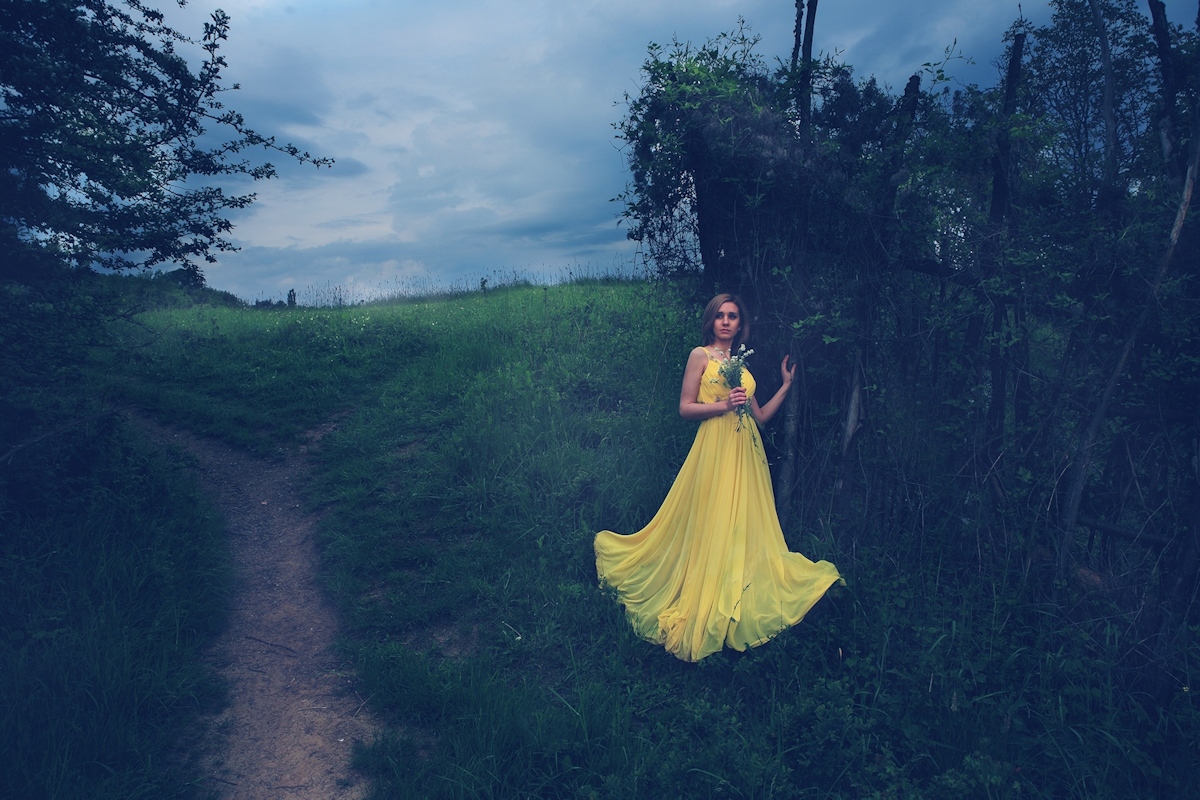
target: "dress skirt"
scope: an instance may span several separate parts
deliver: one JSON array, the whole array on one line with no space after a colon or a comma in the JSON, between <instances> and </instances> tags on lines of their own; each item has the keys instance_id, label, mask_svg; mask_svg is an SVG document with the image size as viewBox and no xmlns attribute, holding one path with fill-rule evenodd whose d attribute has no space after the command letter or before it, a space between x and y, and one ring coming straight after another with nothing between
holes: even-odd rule
<instances>
[{"instance_id":1,"label":"dress skirt","mask_svg":"<svg viewBox=\"0 0 1200 800\"><path fill-rule=\"evenodd\" d=\"M797 624L834 583L842 580L835 566L827 561L814 562L799 553L789 552L776 513L772 487L760 437L752 415L729 413L701 421L694 443L660 509L645 528L627 536L604 530L595 537L596 570L602 582L614 588L637 634L685 661L697 661L727 646L739 651L765 643L785 628ZM701 380L699 402L723 402L730 391L718 373L719 363L711 359ZM743 373L743 385L752 396L755 383L748 371Z\"/></svg>"}]
</instances>

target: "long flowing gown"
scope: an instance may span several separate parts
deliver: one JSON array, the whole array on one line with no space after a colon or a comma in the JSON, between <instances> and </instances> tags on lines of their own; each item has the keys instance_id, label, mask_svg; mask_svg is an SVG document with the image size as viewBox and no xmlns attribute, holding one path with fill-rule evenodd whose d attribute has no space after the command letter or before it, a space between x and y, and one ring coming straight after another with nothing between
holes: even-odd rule
<instances>
[{"instance_id":1,"label":"long flowing gown","mask_svg":"<svg viewBox=\"0 0 1200 800\"><path fill-rule=\"evenodd\" d=\"M799 553L789 552L776 513L769 472L753 415L729 413L701 421L694 443L659 511L645 528L628 536L601 530L594 542L598 576L615 590L637 634L686 661L697 661L727 646L740 651L766 642L785 628L797 624L834 583L842 580L835 566L827 561L814 562ZM731 391L719 373L719 363L711 357L700 381L699 403L723 402ZM746 370L741 383L752 397L756 382Z\"/></svg>"}]
</instances>

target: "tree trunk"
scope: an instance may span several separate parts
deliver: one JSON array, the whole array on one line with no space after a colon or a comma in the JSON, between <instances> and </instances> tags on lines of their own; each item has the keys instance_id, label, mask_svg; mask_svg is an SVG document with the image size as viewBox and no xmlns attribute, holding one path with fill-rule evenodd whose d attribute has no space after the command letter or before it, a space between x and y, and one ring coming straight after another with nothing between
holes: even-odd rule
<instances>
[{"instance_id":1,"label":"tree trunk","mask_svg":"<svg viewBox=\"0 0 1200 800\"><path fill-rule=\"evenodd\" d=\"M1013 172L1008 126L1016 108L1017 92L1021 76L1021 65L1026 35L1020 32L1014 37L1007 70L1001 123L996 150L993 156L993 181L989 220L992 229L986 244L986 272L993 277L999 273L1002 260L1002 234L1006 220L1011 223L1012 189L1010 178ZM1002 460L1004 451L1006 410L1008 401L1008 353L1001 344L1008 326L1008 304L1003 293L993 291L991 295L992 313L992 335L989 350L989 368L991 387L991 397L986 415L985 440L989 481L996 489L997 500L1003 500L1003 483L998 477L1003 468Z\"/></svg>"},{"instance_id":2,"label":"tree trunk","mask_svg":"<svg viewBox=\"0 0 1200 800\"><path fill-rule=\"evenodd\" d=\"M862 351L856 347L851 386L843 428L839 473L835 483L835 507L839 517L846 518L848 510L850 495L846 485L854 460L852 456L855 451L858 433L863 423L863 382ZM846 549L844 540L840 545Z\"/></svg>"},{"instance_id":3,"label":"tree trunk","mask_svg":"<svg viewBox=\"0 0 1200 800\"><path fill-rule=\"evenodd\" d=\"M1099 0L1089 0L1096 27L1096 33L1100 48L1102 69L1104 77L1104 87L1102 101L1102 110L1105 126L1105 153L1104 172L1097 205L1101 211L1116 212L1119 199L1116 184L1118 166L1117 157L1118 144L1115 111L1115 80L1109 43L1105 24Z\"/></svg>"},{"instance_id":4,"label":"tree trunk","mask_svg":"<svg viewBox=\"0 0 1200 800\"><path fill-rule=\"evenodd\" d=\"M1159 112L1158 126L1160 143L1167 176L1172 186L1178 187L1182 179L1184 166L1181 161L1178 145L1181 133L1177 102L1181 82L1178 66L1170 37L1170 29L1166 18L1165 5L1161 0L1149 0L1152 22L1152 28L1159 60L1162 83L1162 107Z\"/></svg>"},{"instance_id":5,"label":"tree trunk","mask_svg":"<svg viewBox=\"0 0 1200 800\"><path fill-rule=\"evenodd\" d=\"M728 191L729 185L707 175L709 166L700 158L692 158L696 201L697 232L706 287L710 292L734 290L736 250L731 231L735 213Z\"/></svg>"},{"instance_id":6,"label":"tree trunk","mask_svg":"<svg viewBox=\"0 0 1200 800\"><path fill-rule=\"evenodd\" d=\"M1000 225L1006 218L1010 218L1009 212L1012 201L1010 185L1010 177L1012 173L1011 152L1011 140L1009 134L1009 123L1016 109L1017 91L1021 76L1021 65L1026 37L1026 33L1019 33L1014 36L1005 81L1005 93L1002 111L1002 120L998 139L996 152L993 157L993 183L989 218L994 225Z\"/></svg>"},{"instance_id":7,"label":"tree trunk","mask_svg":"<svg viewBox=\"0 0 1200 800\"><path fill-rule=\"evenodd\" d=\"M790 63L790 68L794 76L796 71L802 45L804 26L804 0L795 0L796 14L796 20L794 30L794 40Z\"/></svg>"},{"instance_id":8,"label":"tree trunk","mask_svg":"<svg viewBox=\"0 0 1200 800\"><path fill-rule=\"evenodd\" d=\"M798 445L801 395L805 393L805 365L797 362L793 352L791 363L797 366L796 379L784 403L784 453L777 475L775 488L777 512L782 527L786 528L791 515L793 493L799 449Z\"/></svg>"},{"instance_id":9,"label":"tree trunk","mask_svg":"<svg viewBox=\"0 0 1200 800\"><path fill-rule=\"evenodd\" d=\"M815 16L819 0L807 0L807 18L804 29L801 55L803 67L798 88L797 102L800 119L800 130L802 138L806 138L808 133L811 121L812 63L812 54ZM797 0L798 20L800 14L799 7L802 0Z\"/></svg>"}]
</instances>

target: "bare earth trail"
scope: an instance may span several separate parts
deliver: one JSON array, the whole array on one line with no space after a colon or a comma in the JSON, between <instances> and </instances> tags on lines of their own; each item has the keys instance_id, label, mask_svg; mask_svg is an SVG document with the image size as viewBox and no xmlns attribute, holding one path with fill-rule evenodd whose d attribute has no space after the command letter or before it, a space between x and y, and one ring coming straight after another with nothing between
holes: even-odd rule
<instances>
[{"instance_id":1,"label":"bare earth trail","mask_svg":"<svg viewBox=\"0 0 1200 800\"><path fill-rule=\"evenodd\" d=\"M318 555L315 538L316 516L305 512L301 493L307 470L304 453L289 454L281 461L268 461L236 450L225 444L151 422L137 414L135 421L157 439L175 445L195 458L198 484L220 510L227 526L236 573L228 626L204 655L228 687L228 705L218 713L201 718L201 729L184 740L185 757L203 778L202 788L228 800L325 800L363 797L366 780L348 766L355 741L370 742L380 730L355 688L353 671L331 649L339 631L339 617L318 577Z\"/></svg>"}]
</instances>

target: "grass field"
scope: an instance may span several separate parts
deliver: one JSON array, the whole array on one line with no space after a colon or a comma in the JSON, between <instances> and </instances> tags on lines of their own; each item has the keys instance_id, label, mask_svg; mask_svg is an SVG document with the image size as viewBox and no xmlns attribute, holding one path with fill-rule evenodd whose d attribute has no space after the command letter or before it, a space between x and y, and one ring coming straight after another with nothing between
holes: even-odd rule
<instances>
[{"instance_id":1,"label":"grass field","mask_svg":"<svg viewBox=\"0 0 1200 800\"><path fill-rule=\"evenodd\" d=\"M954 533L930 528L919 548L898 528L890 542L835 552L828 530L787 530L792 548L837 562L849 585L822 601L803 623L753 652L722 652L691 666L632 636L621 611L596 585L591 541L596 530L636 531L656 511L696 430L675 413L682 365L697 338L698 310L656 284L594 280L548 287L518 285L477 293L335 309L252 310L201 306L149 314L118 332L124 354L103 365L109 392L202 432L268 455L324 430L309 497L324 513L324 575L349 624L343 644L390 733L359 750L356 761L374 777L377 797L1072 797L1183 796L1195 787L1197 716L1190 697L1151 716L1113 680L1120 627L1101 639L1050 616L999 578L944 563L937 537Z\"/></svg>"}]
</instances>

